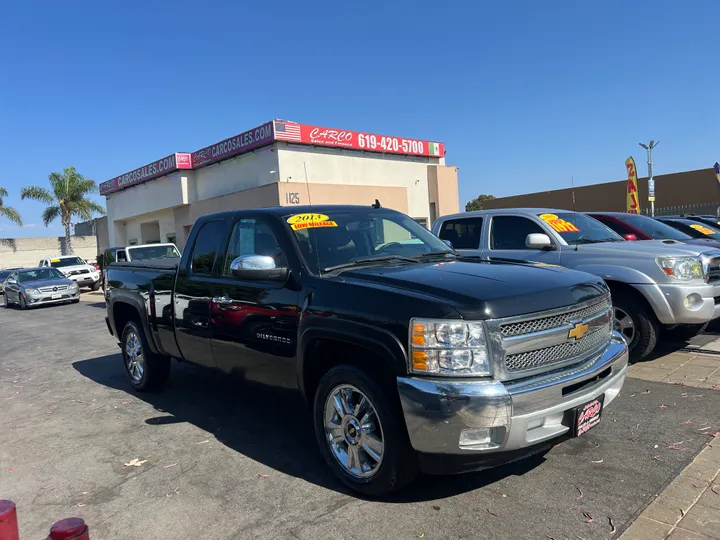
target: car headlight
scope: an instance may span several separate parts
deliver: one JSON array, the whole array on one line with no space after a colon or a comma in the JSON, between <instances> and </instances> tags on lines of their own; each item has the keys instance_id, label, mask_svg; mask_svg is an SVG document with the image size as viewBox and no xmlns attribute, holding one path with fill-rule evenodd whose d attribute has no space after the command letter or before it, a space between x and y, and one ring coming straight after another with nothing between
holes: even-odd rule
<instances>
[{"instance_id":1,"label":"car headlight","mask_svg":"<svg viewBox=\"0 0 720 540\"><path fill-rule=\"evenodd\" d=\"M703 266L700 260L694 257L661 257L656 259L657 263L662 270L669 276L677 279L686 281L698 278L704 278Z\"/></svg>"},{"instance_id":2,"label":"car headlight","mask_svg":"<svg viewBox=\"0 0 720 540\"><path fill-rule=\"evenodd\" d=\"M26 288L25 291L26 294L31 295L39 295L40 293L41 292L37 289L31 288Z\"/></svg>"},{"instance_id":3,"label":"car headlight","mask_svg":"<svg viewBox=\"0 0 720 540\"><path fill-rule=\"evenodd\" d=\"M417 373L460 376L491 376L491 371L484 326L483 322L469 322L458 320L442 320L412 319L410 341L411 371Z\"/></svg>"},{"instance_id":4,"label":"car headlight","mask_svg":"<svg viewBox=\"0 0 720 540\"><path fill-rule=\"evenodd\" d=\"M78 283L74 282L68 286L70 287L68 288L75 290L79 289Z\"/></svg>"}]
</instances>

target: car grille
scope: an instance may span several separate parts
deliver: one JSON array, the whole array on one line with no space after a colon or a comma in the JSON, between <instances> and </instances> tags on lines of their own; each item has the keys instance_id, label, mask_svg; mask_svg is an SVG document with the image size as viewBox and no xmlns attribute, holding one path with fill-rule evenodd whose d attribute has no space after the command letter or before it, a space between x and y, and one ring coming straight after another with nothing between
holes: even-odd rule
<instances>
[{"instance_id":1,"label":"car grille","mask_svg":"<svg viewBox=\"0 0 720 540\"><path fill-rule=\"evenodd\" d=\"M527 334L560 327L567 324L585 319L603 311L607 311L610 307L610 299L604 299L604 300L577 310L568 312L563 314L540 317L530 320L514 323L500 324L500 332L503 337L509 337Z\"/></svg>"},{"instance_id":2,"label":"car grille","mask_svg":"<svg viewBox=\"0 0 720 540\"><path fill-rule=\"evenodd\" d=\"M90 273L89 270L85 269L82 269L80 270L71 271L67 274L69 275L73 275L86 274Z\"/></svg>"},{"instance_id":3,"label":"car grille","mask_svg":"<svg viewBox=\"0 0 720 540\"><path fill-rule=\"evenodd\" d=\"M556 309L522 318L515 318L505 321L499 320L494 323L501 338L497 343L496 354L502 358L502 377L506 380L520 378L538 372L542 372L554 369L561 365L569 365L585 361L608 345L612 335L612 306L610 296L606 295L574 309ZM588 324L587 333L579 339L570 336L570 332L577 323Z\"/></svg>"},{"instance_id":4,"label":"car grille","mask_svg":"<svg viewBox=\"0 0 720 540\"><path fill-rule=\"evenodd\" d=\"M709 261L708 267L708 282L714 283L720 281L720 258L714 258Z\"/></svg>"},{"instance_id":5,"label":"car grille","mask_svg":"<svg viewBox=\"0 0 720 540\"><path fill-rule=\"evenodd\" d=\"M542 366L562 362L574 357L579 357L603 344L609 341L611 333L611 329L610 325L604 325L578 341L570 341L557 345L519 354L512 355L508 355L505 360L506 367L510 371L517 371L536 368Z\"/></svg>"},{"instance_id":6,"label":"car grille","mask_svg":"<svg viewBox=\"0 0 720 540\"><path fill-rule=\"evenodd\" d=\"M68 286L66 285L57 285L59 286L54 286L40 287L39 290L44 293L50 293L62 291L67 290Z\"/></svg>"}]
</instances>

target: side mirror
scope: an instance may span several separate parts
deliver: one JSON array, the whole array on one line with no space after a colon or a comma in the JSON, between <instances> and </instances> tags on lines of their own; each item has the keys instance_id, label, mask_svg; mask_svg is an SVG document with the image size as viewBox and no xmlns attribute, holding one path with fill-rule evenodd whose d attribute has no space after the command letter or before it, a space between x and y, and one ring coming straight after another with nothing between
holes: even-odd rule
<instances>
[{"instance_id":1,"label":"side mirror","mask_svg":"<svg viewBox=\"0 0 720 540\"><path fill-rule=\"evenodd\" d=\"M443 240L443 241L449 248L453 249L453 245L451 241L449 240Z\"/></svg>"},{"instance_id":2,"label":"side mirror","mask_svg":"<svg viewBox=\"0 0 720 540\"><path fill-rule=\"evenodd\" d=\"M624 234L623 237L625 240L630 241L636 241L638 240L635 234Z\"/></svg>"},{"instance_id":3,"label":"side mirror","mask_svg":"<svg viewBox=\"0 0 720 540\"><path fill-rule=\"evenodd\" d=\"M236 258L231 262L230 269L233 276L239 279L246 280L269 281L284 281L288 278L289 270L287 267L277 268L272 257L260 255L244 255Z\"/></svg>"},{"instance_id":4,"label":"side mirror","mask_svg":"<svg viewBox=\"0 0 720 540\"><path fill-rule=\"evenodd\" d=\"M11 284L13 285L17 283L15 279L8 278L6 282L7 284Z\"/></svg>"},{"instance_id":5,"label":"side mirror","mask_svg":"<svg viewBox=\"0 0 720 540\"><path fill-rule=\"evenodd\" d=\"M540 233L532 233L527 235L525 243L526 247L530 249L550 250L554 249L554 245L548 235Z\"/></svg>"}]
</instances>

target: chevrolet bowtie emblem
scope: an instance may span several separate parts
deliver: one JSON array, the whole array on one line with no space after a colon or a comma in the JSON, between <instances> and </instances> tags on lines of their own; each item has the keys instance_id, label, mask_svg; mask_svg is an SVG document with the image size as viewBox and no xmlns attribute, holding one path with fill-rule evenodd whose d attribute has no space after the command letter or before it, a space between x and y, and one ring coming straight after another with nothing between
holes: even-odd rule
<instances>
[{"instance_id":1,"label":"chevrolet bowtie emblem","mask_svg":"<svg viewBox=\"0 0 720 540\"><path fill-rule=\"evenodd\" d=\"M585 336L589 329L588 325L581 322L576 324L573 328L569 330L568 338L575 338L575 340L580 340Z\"/></svg>"}]
</instances>

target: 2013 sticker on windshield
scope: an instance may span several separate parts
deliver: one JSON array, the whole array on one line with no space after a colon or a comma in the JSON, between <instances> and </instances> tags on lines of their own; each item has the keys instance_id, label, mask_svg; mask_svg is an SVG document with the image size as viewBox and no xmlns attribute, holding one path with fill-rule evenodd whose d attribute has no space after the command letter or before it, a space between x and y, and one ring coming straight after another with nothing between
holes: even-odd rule
<instances>
[{"instance_id":1,"label":"2013 sticker on windshield","mask_svg":"<svg viewBox=\"0 0 720 540\"><path fill-rule=\"evenodd\" d=\"M290 217L286 220L293 230L297 230L313 228L330 227L336 227L338 226L336 222L329 219L328 215L316 213L306 213L302 214L297 214Z\"/></svg>"},{"instance_id":2,"label":"2013 sticker on windshield","mask_svg":"<svg viewBox=\"0 0 720 540\"><path fill-rule=\"evenodd\" d=\"M580 229L572 223L565 220L561 218L554 214L547 213L539 216L542 220L549 224L554 230L561 233L564 232L580 232Z\"/></svg>"},{"instance_id":3,"label":"2013 sticker on windshield","mask_svg":"<svg viewBox=\"0 0 720 540\"><path fill-rule=\"evenodd\" d=\"M51 263L59 263L60 261L60 259L56 258L50 260Z\"/></svg>"},{"instance_id":4,"label":"2013 sticker on windshield","mask_svg":"<svg viewBox=\"0 0 720 540\"><path fill-rule=\"evenodd\" d=\"M710 235L710 236L715 234L715 231L712 230L700 224L694 224L690 225L690 227L706 235Z\"/></svg>"}]
</instances>

